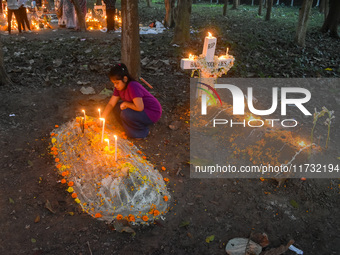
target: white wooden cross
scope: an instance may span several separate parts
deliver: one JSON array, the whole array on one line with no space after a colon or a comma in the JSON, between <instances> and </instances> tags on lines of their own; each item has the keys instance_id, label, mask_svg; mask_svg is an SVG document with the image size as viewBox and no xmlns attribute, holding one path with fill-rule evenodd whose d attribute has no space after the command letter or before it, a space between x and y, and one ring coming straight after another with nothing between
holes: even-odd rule
<instances>
[{"instance_id":1,"label":"white wooden cross","mask_svg":"<svg viewBox=\"0 0 340 255\"><path fill-rule=\"evenodd\" d=\"M213 68L215 64L214 61L214 57L217 39L218 38L214 37L209 33L209 35L205 37L202 55L205 56L205 59L207 63L207 67L211 67ZM197 61L194 56L190 55L189 58L185 58L181 59L181 68L184 69L197 69L201 68L197 65ZM218 59L218 67L226 67L230 65L230 64L233 65L234 57L228 54L228 48L226 54L227 55L220 56ZM212 76L211 75L203 73L202 74L202 78L209 78Z\"/></svg>"}]
</instances>

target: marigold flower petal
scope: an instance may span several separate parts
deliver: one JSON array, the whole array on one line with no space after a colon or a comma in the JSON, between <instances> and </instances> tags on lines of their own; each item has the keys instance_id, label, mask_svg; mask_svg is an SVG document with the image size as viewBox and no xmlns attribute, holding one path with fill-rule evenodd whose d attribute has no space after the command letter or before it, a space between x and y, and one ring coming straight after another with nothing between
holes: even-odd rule
<instances>
[{"instance_id":1,"label":"marigold flower petal","mask_svg":"<svg viewBox=\"0 0 340 255\"><path fill-rule=\"evenodd\" d=\"M96 213L94 217L97 218L101 218L103 216L99 213Z\"/></svg>"},{"instance_id":2,"label":"marigold flower petal","mask_svg":"<svg viewBox=\"0 0 340 255\"><path fill-rule=\"evenodd\" d=\"M72 195L72 198L77 198L77 193L72 193L71 197Z\"/></svg>"},{"instance_id":3,"label":"marigold flower petal","mask_svg":"<svg viewBox=\"0 0 340 255\"><path fill-rule=\"evenodd\" d=\"M164 201L168 201L168 197L166 196L163 197Z\"/></svg>"},{"instance_id":4,"label":"marigold flower petal","mask_svg":"<svg viewBox=\"0 0 340 255\"><path fill-rule=\"evenodd\" d=\"M120 214L119 213L116 217L117 220L122 220L123 218L124 217Z\"/></svg>"},{"instance_id":5,"label":"marigold flower petal","mask_svg":"<svg viewBox=\"0 0 340 255\"><path fill-rule=\"evenodd\" d=\"M166 169L163 165L161 168L164 172Z\"/></svg>"},{"instance_id":6,"label":"marigold flower petal","mask_svg":"<svg viewBox=\"0 0 340 255\"><path fill-rule=\"evenodd\" d=\"M65 184L66 182L65 178L64 180L63 178L61 181L62 184Z\"/></svg>"},{"instance_id":7,"label":"marigold flower petal","mask_svg":"<svg viewBox=\"0 0 340 255\"><path fill-rule=\"evenodd\" d=\"M148 221L149 220L148 216L144 215L142 218L143 221Z\"/></svg>"},{"instance_id":8,"label":"marigold flower petal","mask_svg":"<svg viewBox=\"0 0 340 255\"><path fill-rule=\"evenodd\" d=\"M70 181L68 184L69 187L72 187L74 184L74 182Z\"/></svg>"}]
</instances>

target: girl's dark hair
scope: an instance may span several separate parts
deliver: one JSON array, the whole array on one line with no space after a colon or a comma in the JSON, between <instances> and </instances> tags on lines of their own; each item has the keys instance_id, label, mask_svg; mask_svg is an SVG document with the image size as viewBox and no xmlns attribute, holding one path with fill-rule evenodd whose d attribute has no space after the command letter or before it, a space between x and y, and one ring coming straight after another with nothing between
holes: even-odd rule
<instances>
[{"instance_id":1,"label":"girl's dark hair","mask_svg":"<svg viewBox=\"0 0 340 255\"><path fill-rule=\"evenodd\" d=\"M131 81L135 81L134 80L129 73L127 68L125 64L121 63L119 64L117 64L112 67L109 73L109 77L110 79L112 78L116 80L123 80L123 79L125 75L128 79L127 84Z\"/></svg>"}]
</instances>

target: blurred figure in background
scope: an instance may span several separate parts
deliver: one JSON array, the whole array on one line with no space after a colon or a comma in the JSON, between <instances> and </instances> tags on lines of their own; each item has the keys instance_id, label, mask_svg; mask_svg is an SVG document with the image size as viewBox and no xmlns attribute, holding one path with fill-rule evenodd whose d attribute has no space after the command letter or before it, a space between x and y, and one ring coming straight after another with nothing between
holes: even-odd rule
<instances>
[{"instance_id":1,"label":"blurred figure in background","mask_svg":"<svg viewBox=\"0 0 340 255\"><path fill-rule=\"evenodd\" d=\"M17 0L7 0L7 4L8 14L7 18L8 24L8 33L11 34L11 23L13 12L16 19L17 20L19 33L21 33L21 22L22 22L20 17L19 10L19 4Z\"/></svg>"},{"instance_id":2,"label":"blurred figure in background","mask_svg":"<svg viewBox=\"0 0 340 255\"><path fill-rule=\"evenodd\" d=\"M28 20L26 9L26 4L27 0L18 0L19 6L19 12L20 18L22 22L21 21L22 29L24 32L25 30L25 23L29 33L30 31L31 33L30 24Z\"/></svg>"}]
</instances>

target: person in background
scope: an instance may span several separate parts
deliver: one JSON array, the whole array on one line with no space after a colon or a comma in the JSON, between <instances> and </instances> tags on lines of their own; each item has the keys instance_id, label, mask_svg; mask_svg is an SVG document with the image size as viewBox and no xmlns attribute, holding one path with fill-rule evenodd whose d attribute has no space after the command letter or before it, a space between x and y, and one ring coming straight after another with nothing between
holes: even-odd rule
<instances>
[{"instance_id":1,"label":"person in background","mask_svg":"<svg viewBox=\"0 0 340 255\"><path fill-rule=\"evenodd\" d=\"M107 118L108 114L113 110L117 120L121 123L128 137L140 139L149 135L149 130L148 126L156 122L160 119L162 112L162 108L158 100L151 94L139 83L131 77L125 64L121 63L114 66L110 69L109 77L115 88L114 92L102 115L103 118ZM123 100L119 102L120 99Z\"/></svg>"},{"instance_id":2,"label":"person in background","mask_svg":"<svg viewBox=\"0 0 340 255\"><path fill-rule=\"evenodd\" d=\"M86 0L78 0L79 2L80 9L84 16L84 21L85 23L85 18L87 10L87 4ZM78 31L80 29L79 24L78 17L76 17L76 27Z\"/></svg>"},{"instance_id":3,"label":"person in background","mask_svg":"<svg viewBox=\"0 0 340 255\"><path fill-rule=\"evenodd\" d=\"M74 29L76 27L76 23L75 10L73 3L69 0L63 0L63 16L65 16L66 22L66 28L70 29Z\"/></svg>"},{"instance_id":4,"label":"person in background","mask_svg":"<svg viewBox=\"0 0 340 255\"><path fill-rule=\"evenodd\" d=\"M103 0L106 6L107 25L107 32L114 31L115 31L115 6L116 0Z\"/></svg>"},{"instance_id":5,"label":"person in background","mask_svg":"<svg viewBox=\"0 0 340 255\"><path fill-rule=\"evenodd\" d=\"M19 4L17 0L7 0L7 4L8 14L7 18L8 24L8 33L11 34L11 23L13 12L16 19L17 20L19 33L21 33L21 25L22 21L20 17L19 10Z\"/></svg>"},{"instance_id":6,"label":"person in background","mask_svg":"<svg viewBox=\"0 0 340 255\"><path fill-rule=\"evenodd\" d=\"M28 20L26 9L26 4L27 0L18 0L19 6L19 12L20 18L22 22L21 21L22 29L24 32L25 30L25 24L26 24L29 34L31 31L30 24Z\"/></svg>"}]
</instances>

